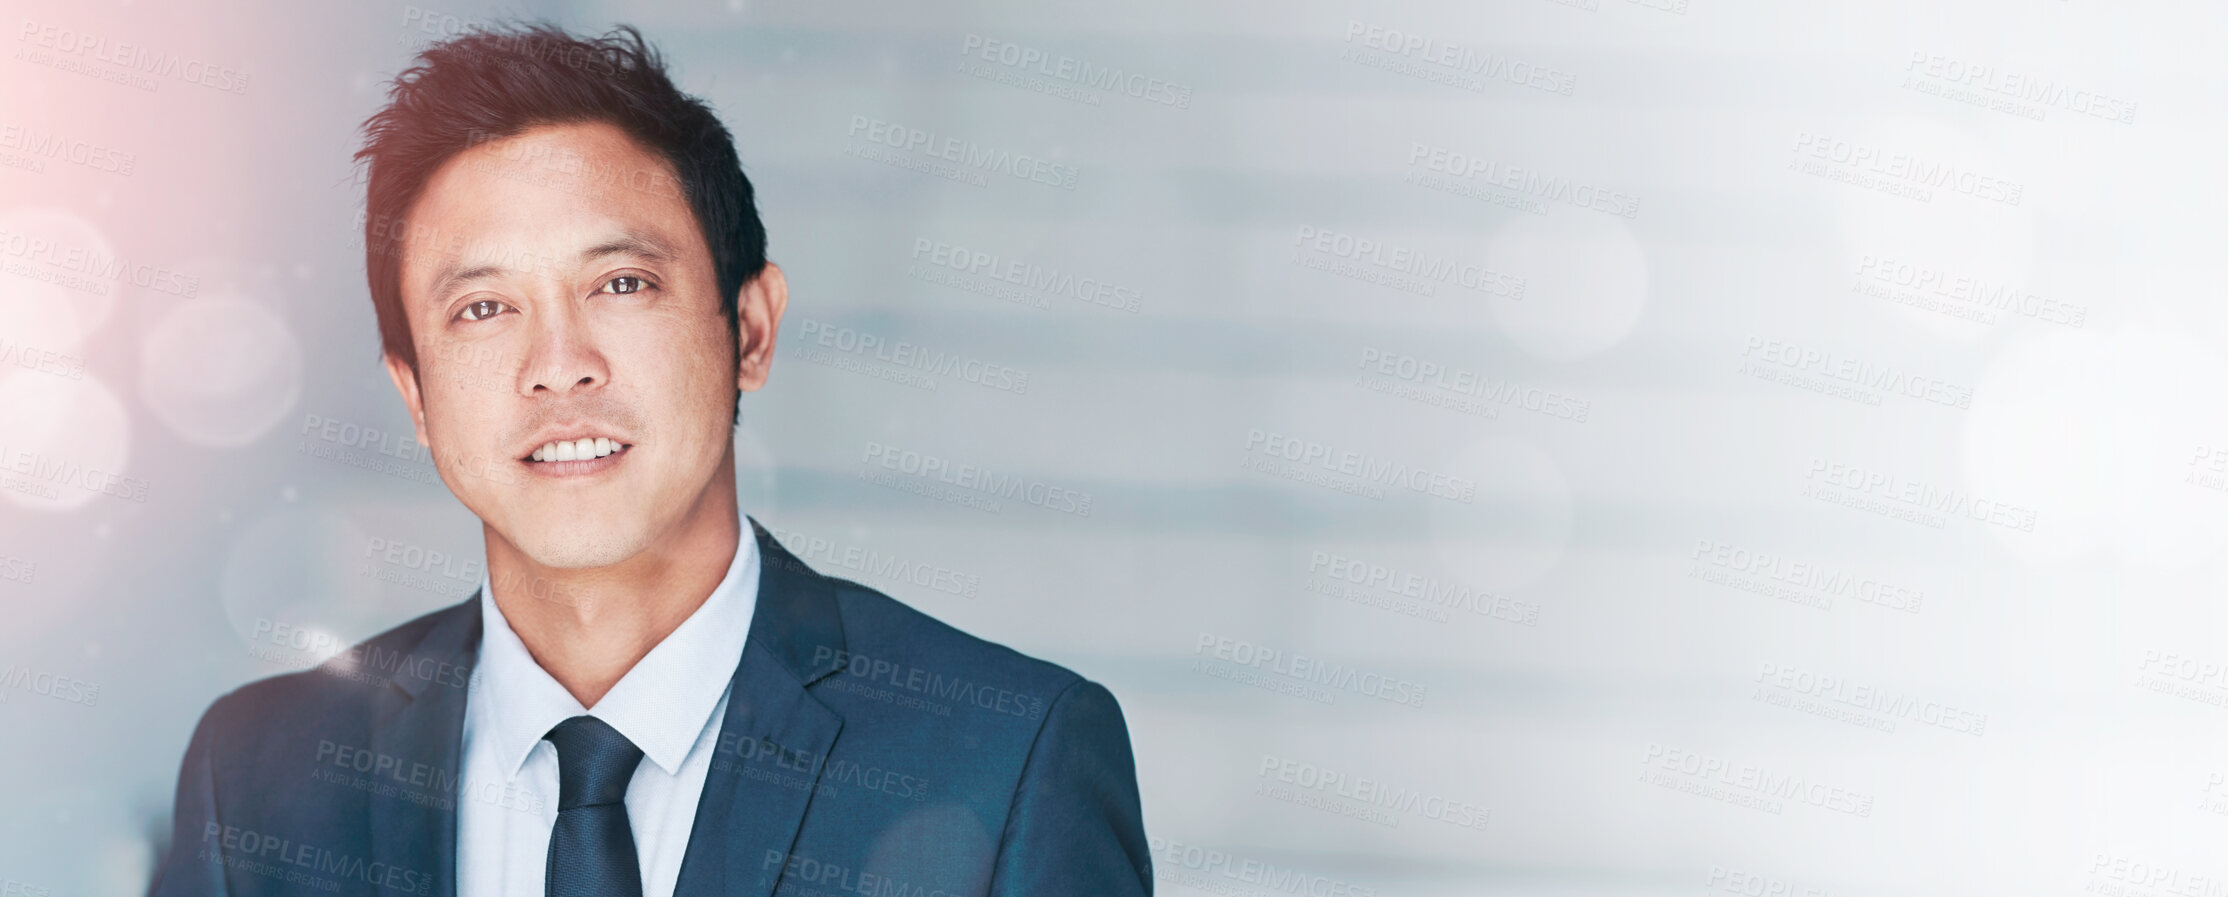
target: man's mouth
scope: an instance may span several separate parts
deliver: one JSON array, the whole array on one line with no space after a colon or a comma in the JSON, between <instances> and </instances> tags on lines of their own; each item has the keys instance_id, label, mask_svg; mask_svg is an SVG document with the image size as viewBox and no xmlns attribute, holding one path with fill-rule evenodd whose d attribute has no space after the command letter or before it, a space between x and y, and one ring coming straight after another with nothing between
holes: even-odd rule
<instances>
[{"instance_id":1,"label":"man's mouth","mask_svg":"<svg viewBox=\"0 0 2228 897\"><path fill-rule=\"evenodd\" d=\"M606 437L585 437L577 439L551 441L536 449L524 460L533 463L588 461L622 453L633 446L618 442Z\"/></svg>"}]
</instances>

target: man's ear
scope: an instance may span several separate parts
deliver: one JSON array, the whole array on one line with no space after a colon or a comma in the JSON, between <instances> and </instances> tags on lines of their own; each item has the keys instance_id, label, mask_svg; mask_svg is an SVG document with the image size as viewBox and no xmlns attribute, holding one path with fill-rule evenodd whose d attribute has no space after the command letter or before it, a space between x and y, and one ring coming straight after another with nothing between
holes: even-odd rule
<instances>
[{"instance_id":1,"label":"man's ear","mask_svg":"<svg viewBox=\"0 0 2228 897\"><path fill-rule=\"evenodd\" d=\"M426 430L422 398L416 373L411 367L392 353L384 353L383 363L395 387L404 401L412 419L417 440L421 445L430 446Z\"/></svg>"},{"instance_id":2,"label":"man's ear","mask_svg":"<svg viewBox=\"0 0 2228 897\"><path fill-rule=\"evenodd\" d=\"M737 383L739 389L746 392L760 389L768 379L780 321L785 311L788 295L785 277L778 265L768 262L760 274L742 287L737 296L739 363Z\"/></svg>"}]
</instances>

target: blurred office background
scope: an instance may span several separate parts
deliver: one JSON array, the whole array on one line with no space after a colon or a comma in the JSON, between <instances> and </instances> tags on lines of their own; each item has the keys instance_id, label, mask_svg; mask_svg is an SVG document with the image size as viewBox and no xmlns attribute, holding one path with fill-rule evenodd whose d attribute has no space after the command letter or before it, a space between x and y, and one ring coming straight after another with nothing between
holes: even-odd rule
<instances>
[{"instance_id":1,"label":"blurred office background","mask_svg":"<svg viewBox=\"0 0 2228 897\"><path fill-rule=\"evenodd\" d=\"M733 128L793 296L770 386L743 403L742 507L815 565L1108 684L1128 713L1160 891L1169 894L2220 894L2228 868L2228 348L2223 259L2224 13L2204 4L1495 0L1488 2L807 3L778 0L536 4L6 1L0 103L0 876L16 895L129 895L144 889L190 726L215 696L462 597L480 580L480 529L434 475L382 370L362 268L355 130L414 51L480 22L525 15L588 31L636 23ZM989 471L1010 493L942 481L937 466Z\"/></svg>"}]
</instances>

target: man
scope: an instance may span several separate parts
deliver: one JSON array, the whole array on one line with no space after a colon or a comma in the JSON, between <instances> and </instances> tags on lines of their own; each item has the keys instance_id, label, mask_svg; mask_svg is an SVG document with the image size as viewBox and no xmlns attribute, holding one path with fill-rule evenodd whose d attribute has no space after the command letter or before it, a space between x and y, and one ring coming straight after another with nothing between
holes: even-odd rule
<instances>
[{"instance_id":1,"label":"man","mask_svg":"<svg viewBox=\"0 0 2228 897\"><path fill-rule=\"evenodd\" d=\"M868 588L812 572L737 508L732 434L742 393L765 385L788 292L781 269L764 259L765 237L729 134L707 107L674 88L656 55L631 28L591 41L541 26L473 33L425 50L367 126L367 270L389 373L447 487L483 521L489 578L471 598L383 633L315 669L252 683L217 700L197 725L179 775L173 839L152 891L158 895L397 893L447 897L771 895L1150 894L1151 875L1125 722L1110 692L1068 671L959 632Z\"/></svg>"}]
</instances>

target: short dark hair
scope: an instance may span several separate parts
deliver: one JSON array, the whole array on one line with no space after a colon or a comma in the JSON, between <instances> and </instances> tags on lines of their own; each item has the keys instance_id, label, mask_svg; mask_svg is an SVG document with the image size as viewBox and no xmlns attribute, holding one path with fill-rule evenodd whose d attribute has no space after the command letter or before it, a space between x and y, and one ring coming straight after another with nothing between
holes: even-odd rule
<instances>
[{"instance_id":1,"label":"short dark hair","mask_svg":"<svg viewBox=\"0 0 2228 897\"><path fill-rule=\"evenodd\" d=\"M483 26L428 47L392 82L388 104L363 123L365 142L354 158L368 166L365 224L366 271L384 349L417 370L417 360L400 294L400 254L412 230L406 219L431 176L452 156L482 142L512 136L539 125L608 122L659 154L671 165L711 252L730 337L737 333L737 292L765 268L766 235L731 135L706 103L679 90L668 76L662 59L634 27L622 25L602 38L579 38L551 24Z\"/></svg>"}]
</instances>

